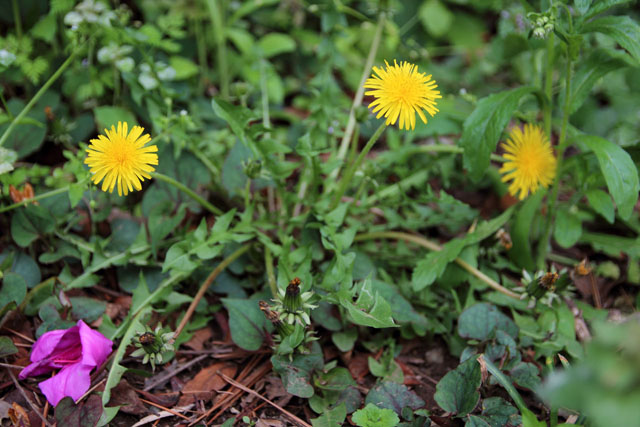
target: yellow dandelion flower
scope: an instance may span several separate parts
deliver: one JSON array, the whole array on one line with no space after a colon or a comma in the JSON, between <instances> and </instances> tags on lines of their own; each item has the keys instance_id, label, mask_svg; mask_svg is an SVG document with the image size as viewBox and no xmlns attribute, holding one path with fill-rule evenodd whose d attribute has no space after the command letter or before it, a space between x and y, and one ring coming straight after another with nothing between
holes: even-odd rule
<instances>
[{"instance_id":1,"label":"yellow dandelion flower","mask_svg":"<svg viewBox=\"0 0 640 427\"><path fill-rule=\"evenodd\" d=\"M158 165L157 146L153 145L144 147L151 139L148 134L142 135L144 128L135 125L128 134L128 123L117 122L117 130L113 125L110 130L104 129L105 135L99 135L97 139L92 139L87 151L88 155L84 162L89 166L92 174L92 181L97 184L104 179L101 190L112 192L117 185L119 195L126 195L134 189L141 190L141 181L152 178L148 173L154 171L153 165Z\"/></svg>"},{"instance_id":2,"label":"yellow dandelion flower","mask_svg":"<svg viewBox=\"0 0 640 427\"><path fill-rule=\"evenodd\" d=\"M441 98L440 92L436 90L437 86L431 75L426 75L418 72L418 66L403 61L399 66L395 60L392 67L385 61L386 69L373 67L373 71L378 75L373 75L365 82L364 87L371 90L367 91L364 95L372 95L375 99L369 106L373 113L377 113L376 118L386 117L386 125L395 124L398 119L400 129L415 129L415 112L426 125L427 119L423 111L424 109L432 118L438 111L435 100Z\"/></svg>"},{"instance_id":3,"label":"yellow dandelion flower","mask_svg":"<svg viewBox=\"0 0 640 427\"><path fill-rule=\"evenodd\" d=\"M505 153L502 157L506 160L500 170L503 175L502 182L512 181L509 186L509 193L523 200L530 192L534 194L540 186L547 188L554 179L556 171L556 159L549 141L543 130L538 126L526 124L523 131L518 127L513 128L507 142L502 144Z\"/></svg>"}]
</instances>

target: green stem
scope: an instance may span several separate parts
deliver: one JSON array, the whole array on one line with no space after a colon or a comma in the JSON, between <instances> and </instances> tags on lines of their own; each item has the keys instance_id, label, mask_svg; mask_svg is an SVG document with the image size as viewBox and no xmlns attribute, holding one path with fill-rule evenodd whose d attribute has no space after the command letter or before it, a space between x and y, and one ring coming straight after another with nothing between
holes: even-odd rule
<instances>
[{"instance_id":1,"label":"green stem","mask_svg":"<svg viewBox=\"0 0 640 427\"><path fill-rule=\"evenodd\" d=\"M205 294L208 288L223 270L252 247L252 243L247 243L235 251L221 262L209 275L202 284L176 329L173 336L170 340L172 344L179 336L192 316L198 304Z\"/></svg>"},{"instance_id":2,"label":"green stem","mask_svg":"<svg viewBox=\"0 0 640 427\"><path fill-rule=\"evenodd\" d=\"M464 154L464 148L455 145L443 144L430 144L428 145L421 145L412 147L408 150L409 154L414 153L443 153ZM503 163L506 161L503 157L493 153L489 156L491 160Z\"/></svg>"},{"instance_id":3,"label":"green stem","mask_svg":"<svg viewBox=\"0 0 640 427\"><path fill-rule=\"evenodd\" d=\"M50 77L29 102L15 118L8 127L0 138L0 147L4 144L16 125L25 117L37 102L53 83L55 82L71 63L79 50L76 50L67 58L54 74Z\"/></svg>"},{"instance_id":4,"label":"green stem","mask_svg":"<svg viewBox=\"0 0 640 427\"><path fill-rule=\"evenodd\" d=\"M346 172L339 182L338 187L331 205L330 206L330 210L335 209L338 205L347 188L351 182L354 175L358 168L360 167L366 156L386 128L387 127L386 122L383 122L369 140L359 155Z\"/></svg>"},{"instance_id":5,"label":"green stem","mask_svg":"<svg viewBox=\"0 0 640 427\"><path fill-rule=\"evenodd\" d=\"M355 236L354 241L358 241L380 239L388 239L388 238L412 242L430 250L435 251L442 251L441 246L422 237L407 233L391 231L382 231L376 232L362 233ZM516 299L520 299L520 295L504 287L483 273L460 258L453 260L461 267L468 272L485 283L492 288L503 294Z\"/></svg>"},{"instance_id":6,"label":"green stem","mask_svg":"<svg viewBox=\"0 0 640 427\"><path fill-rule=\"evenodd\" d=\"M547 44L547 57L544 86L544 92L548 102L545 104L543 113L544 117L544 126L545 132L551 142L552 120L552 114L553 104L552 99L553 95L552 84L553 86L554 56L554 46L555 36L553 32L548 35Z\"/></svg>"},{"instance_id":7,"label":"green stem","mask_svg":"<svg viewBox=\"0 0 640 427\"><path fill-rule=\"evenodd\" d=\"M226 41L223 14L224 16L224 11L223 0L206 0L212 22L217 54L217 62L221 88L221 94L224 99L229 99L229 78L227 62Z\"/></svg>"},{"instance_id":8,"label":"green stem","mask_svg":"<svg viewBox=\"0 0 640 427\"><path fill-rule=\"evenodd\" d=\"M61 194L67 192L72 186L86 182L90 178L88 177L76 183L70 184L64 187L49 191L38 195L32 198L24 200L20 202L9 205L8 206L0 207L0 213L6 212L22 206L26 206L31 203L37 201Z\"/></svg>"},{"instance_id":9,"label":"green stem","mask_svg":"<svg viewBox=\"0 0 640 427\"><path fill-rule=\"evenodd\" d=\"M273 258L269 247L265 245L265 267L267 275L268 282L273 298L277 298L278 294L277 283L274 272L273 263Z\"/></svg>"},{"instance_id":10,"label":"green stem","mask_svg":"<svg viewBox=\"0 0 640 427\"><path fill-rule=\"evenodd\" d=\"M206 209L216 215L222 215L223 212L203 198L187 187L173 178L158 172L151 172L150 174L152 177L164 182L173 186L177 189L181 191L193 199Z\"/></svg>"},{"instance_id":11,"label":"green stem","mask_svg":"<svg viewBox=\"0 0 640 427\"><path fill-rule=\"evenodd\" d=\"M22 25L20 11L19 9L17 0L12 0L12 4L14 17L14 21L16 29L16 32L18 39L22 39Z\"/></svg>"},{"instance_id":12,"label":"green stem","mask_svg":"<svg viewBox=\"0 0 640 427\"><path fill-rule=\"evenodd\" d=\"M200 91L204 90L205 80L208 75L208 64L205 39L203 33L202 27L202 23L200 18L196 18L193 20L194 24L194 29L196 41L197 53L198 58L198 62L200 66L200 74L199 85Z\"/></svg>"},{"instance_id":13,"label":"green stem","mask_svg":"<svg viewBox=\"0 0 640 427\"><path fill-rule=\"evenodd\" d=\"M380 12L374 36L365 64L359 85L350 110L348 121L337 155L338 159L343 160L346 156L349 145L351 142L356 123L355 110L361 105L364 94L364 85L371 72L374 60L380 44L382 32L386 18L386 12ZM336 168L329 176L329 181L335 180L339 173L340 168Z\"/></svg>"},{"instance_id":14,"label":"green stem","mask_svg":"<svg viewBox=\"0 0 640 427\"><path fill-rule=\"evenodd\" d=\"M251 179L249 178L248 177L245 185L244 198L244 203L245 211L249 208L251 191Z\"/></svg>"},{"instance_id":15,"label":"green stem","mask_svg":"<svg viewBox=\"0 0 640 427\"><path fill-rule=\"evenodd\" d=\"M563 108L563 115L560 135L557 147L557 155L556 174L553 181L547 216L543 230L542 237L539 243L538 248L537 267L544 270L546 266L546 258L550 241L552 225L555 214L559 188L559 177L563 162L564 152L567 148L566 137L568 122L570 114L571 87L572 71L572 59L567 51L567 58L565 92L565 100Z\"/></svg>"}]
</instances>

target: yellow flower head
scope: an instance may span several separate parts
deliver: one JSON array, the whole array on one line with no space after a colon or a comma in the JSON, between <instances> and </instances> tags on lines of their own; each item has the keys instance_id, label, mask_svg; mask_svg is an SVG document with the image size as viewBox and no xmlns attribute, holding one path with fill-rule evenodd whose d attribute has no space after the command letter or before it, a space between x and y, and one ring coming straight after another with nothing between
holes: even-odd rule
<instances>
[{"instance_id":1,"label":"yellow flower head","mask_svg":"<svg viewBox=\"0 0 640 427\"><path fill-rule=\"evenodd\" d=\"M149 173L154 171L153 165L158 165L157 146L153 145L146 147L143 146L151 140L149 134L141 135L144 130L141 126L134 126L129 134L127 123L118 122L117 129L112 125L111 130L104 129L106 135L99 135L97 139L92 139L87 151L88 155L84 162L90 167L90 172L93 173L92 180L97 185L103 178L102 190L112 192L117 185L119 195L126 195L134 189L141 190L141 182L144 178L151 179Z\"/></svg>"},{"instance_id":2,"label":"yellow flower head","mask_svg":"<svg viewBox=\"0 0 640 427\"><path fill-rule=\"evenodd\" d=\"M431 75L420 74L416 65L403 61L399 66L395 60L392 67L385 61L386 69L373 66L373 71L378 75L373 75L365 82L364 87L371 90L367 91L364 95L371 95L376 98L369 106L377 114L376 118L386 117L386 125L395 124L398 119L400 129L415 129L415 113L417 113L423 122L427 123L426 117L422 110L426 110L432 118L438 111L435 100L441 98L440 92L436 90L437 86Z\"/></svg>"},{"instance_id":3,"label":"yellow flower head","mask_svg":"<svg viewBox=\"0 0 640 427\"><path fill-rule=\"evenodd\" d=\"M502 157L506 160L500 170L503 175L502 182L512 181L509 186L509 193L522 200L530 193L535 193L540 186L547 188L553 181L556 171L556 160L550 143L543 130L538 126L526 124L523 131L518 127L513 128L508 141L502 144L505 153Z\"/></svg>"}]
</instances>

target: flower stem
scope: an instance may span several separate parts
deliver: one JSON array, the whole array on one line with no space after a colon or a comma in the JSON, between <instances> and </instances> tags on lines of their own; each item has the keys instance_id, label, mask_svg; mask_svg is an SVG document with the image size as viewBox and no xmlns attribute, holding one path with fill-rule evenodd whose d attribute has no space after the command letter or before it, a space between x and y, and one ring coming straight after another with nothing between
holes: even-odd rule
<instances>
[{"instance_id":1,"label":"flower stem","mask_svg":"<svg viewBox=\"0 0 640 427\"><path fill-rule=\"evenodd\" d=\"M556 174L552 186L551 195L549 199L549 204L547 217L544 226L541 240L539 241L538 248L537 267L540 269L545 269L546 263L545 261L550 241L552 225L555 215L557 201L559 188L559 177L562 170L564 152L566 149L566 137L568 122L570 113L572 67L572 60L568 51L567 54L565 93L565 100L563 108L563 115L560 135L557 147L557 159Z\"/></svg>"},{"instance_id":2,"label":"flower stem","mask_svg":"<svg viewBox=\"0 0 640 427\"><path fill-rule=\"evenodd\" d=\"M26 199L22 201L6 206L0 208L0 213L6 212L22 206L26 206L31 203L37 201L58 195L67 192L72 186L86 182L89 178L88 176L80 181L68 185L64 187L49 191L38 195L32 198Z\"/></svg>"},{"instance_id":3,"label":"flower stem","mask_svg":"<svg viewBox=\"0 0 640 427\"><path fill-rule=\"evenodd\" d=\"M547 56L544 85L544 92L547 98L547 102L544 107L544 130L550 141L551 141L552 122L552 114L553 104L552 100L553 92L552 84L553 86L554 46L555 36L553 32L548 35L547 44Z\"/></svg>"},{"instance_id":4,"label":"flower stem","mask_svg":"<svg viewBox=\"0 0 640 427\"><path fill-rule=\"evenodd\" d=\"M222 215L223 212L203 198L187 187L173 178L158 172L151 172L150 175L155 178L173 186L177 189L181 191L193 199L206 209L216 215Z\"/></svg>"},{"instance_id":5,"label":"flower stem","mask_svg":"<svg viewBox=\"0 0 640 427\"><path fill-rule=\"evenodd\" d=\"M268 282L272 295L275 299L278 296L277 283L274 272L273 263L273 259L270 248L265 245L265 267L267 275Z\"/></svg>"},{"instance_id":6,"label":"flower stem","mask_svg":"<svg viewBox=\"0 0 640 427\"><path fill-rule=\"evenodd\" d=\"M359 85L350 110L347 126L344 134L336 157L341 160L345 158L356 125L355 110L361 105L364 94L364 85L370 73L380 44L382 32L387 14L382 11L379 15L375 33L365 64ZM339 168L335 168L329 176L329 181L333 180L338 176Z\"/></svg>"},{"instance_id":7,"label":"flower stem","mask_svg":"<svg viewBox=\"0 0 640 427\"><path fill-rule=\"evenodd\" d=\"M402 240L414 243L433 251L442 251L441 246L420 236L402 232L390 231L383 231L379 232L362 233L355 236L354 241L360 241L384 238ZM521 299L518 294L504 287L483 273L460 258L453 260L462 268L485 283L492 288L503 294L516 299Z\"/></svg>"},{"instance_id":8,"label":"flower stem","mask_svg":"<svg viewBox=\"0 0 640 427\"><path fill-rule=\"evenodd\" d=\"M338 189L330 206L329 210L335 209L338 205L340 201L357 170L360 167L366 156L386 128L387 127L386 122L383 122L369 140L359 155L346 172L341 179L338 185Z\"/></svg>"},{"instance_id":9,"label":"flower stem","mask_svg":"<svg viewBox=\"0 0 640 427\"><path fill-rule=\"evenodd\" d=\"M0 147L3 145L10 135L14 128L29 112L37 102L48 89L60 76L62 74L75 58L78 50L75 50L63 63L54 74L50 77L21 111L10 124L0 138Z\"/></svg>"},{"instance_id":10,"label":"flower stem","mask_svg":"<svg viewBox=\"0 0 640 427\"><path fill-rule=\"evenodd\" d=\"M253 243L249 243L242 246L221 262L209 275L203 283L192 301L180 323L176 329L173 336L170 341L171 344L177 339L194 313L197 306L200 301L204 296L208 288L222 271L234 261L250 249Z\"/></svg>"},{"instance_id":11,"label":"flower stem","mask_svg":"<svg viewBox=\"0 0 640 427\"><path fill-rule=\"evenodd\" d=\"M222 0L206 0L208 7L210 16L213 26L214 37L216 42L217 62L221 88L221 94L224 99L229 99L229 78L227 62L226 41L223 15L224 13Z\"/></svg>"},{"instance_id":12,"label":"flower stem","mask_svg":"<svg viewBox=\"0 0 640 427\"><path fill-rule=\"evenodd\" d=\"M12 0L12 5L15 25L17 38L20 39L22 38L22 23L21 18L20 11L17 0Z\"/></svg>"}]
</instances>

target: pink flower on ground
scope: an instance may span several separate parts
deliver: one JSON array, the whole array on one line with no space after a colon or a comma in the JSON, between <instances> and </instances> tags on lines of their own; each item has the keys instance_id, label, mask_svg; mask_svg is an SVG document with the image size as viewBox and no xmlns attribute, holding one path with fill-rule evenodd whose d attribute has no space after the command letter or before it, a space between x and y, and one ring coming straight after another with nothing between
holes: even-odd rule
<instances>
[{"instance_id":1,"label":"pink flower on ground","mask_svg":"<svg viewBox=\"0 0 640 427\"><path fill-rule=\"evenodd\" d=\"M42 335L33 345L30 359L32 363L23 369L19 375L20 379L43 374L62 368L57 374L50 378L39 383L39 387L51 405L56 406L62 398L69 396L76 400L80 398L90 387L90 373L92 369L102 364L107 358L111 352L113 343L99 332L92 329L80 319L77 325L65 330L53 330Z\"/></svg>"}]
</instances>

